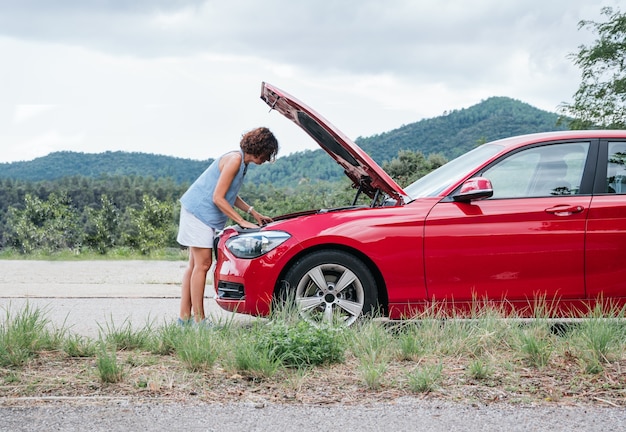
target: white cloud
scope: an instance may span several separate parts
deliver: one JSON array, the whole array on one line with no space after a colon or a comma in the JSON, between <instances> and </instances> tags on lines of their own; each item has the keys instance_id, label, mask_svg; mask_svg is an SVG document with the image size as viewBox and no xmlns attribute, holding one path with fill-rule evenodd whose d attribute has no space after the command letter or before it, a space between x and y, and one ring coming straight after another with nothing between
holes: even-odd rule
<instances>
[{"instance_id":1,"label":"white cloud","mask_svg":"<svg viewBox=\"0 0 626 432\"><path fill-rule=\"evenodd\" d=\"M23 0L0 2L0 53L3 59L0 81L4 83L0 105L0 161L20 160L47 151L78 149L89 153L110 150L141 151L202 159L214 157L237 145L241 132L262 124L274 129L281 143L281 155L316 146L302 131L259 101L261 81L268 81L301 99L352 138L384 132L399 126L478 103L491 96L509 96L550 111L571 98L580 82L577 70L567 55L594 38L576 25L582 19L600 19L601 6L619 6L617 0L578 0L506 2L499 0L444 0L432 3L407 0L346 0L338 2L271 0L232 0L226 3L207 0L138 0L131 2L94 2L79 0Z\"/></svg>"},{"instance_id":2,"label":"white cloud","mask_svg":"<svg viewBox=\"0 0 626 432\"><path fill-rule=\"evenodd\" d=\"M15 106L15 112L13 120L16 123L21 123L36 117L41 114L54 109L57 105L35 104L23 104Z\"/></svg>"},{"instance_id":3,"label":"white cloud","mask_svg":"<svg viewBox=\"0 0 626 432\"><path fill-rule=\"evenodd\" d=\"M7 137L3 137L2 140L10 139L15 146L3 149L3 159L10 161L16 161L31 160L35 158L44 156L52 152L68 150L85 152L84 145L84 136L79 134L73 135L65 135L56 130L49 130L36 135Z\"/></svg>"}]
</instances>

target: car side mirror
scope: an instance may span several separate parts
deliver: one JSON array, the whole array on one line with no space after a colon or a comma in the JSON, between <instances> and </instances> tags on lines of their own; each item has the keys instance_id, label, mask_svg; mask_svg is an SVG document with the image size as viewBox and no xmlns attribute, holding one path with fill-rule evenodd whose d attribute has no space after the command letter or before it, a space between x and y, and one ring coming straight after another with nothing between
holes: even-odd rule
<instances>
[{"instance_id":1,"label":"car side mirror","mask_svg":"<svg viewBox=\"0 0 626 432\"><path fill-rule=\"evenodd\" d=\"M459 192L453 196L454 201L459 202L469 202L484 199L493 196L493 188L490 180L483 177L476 177L468 180L463 183Z\"/></svg>"}]
</instances>

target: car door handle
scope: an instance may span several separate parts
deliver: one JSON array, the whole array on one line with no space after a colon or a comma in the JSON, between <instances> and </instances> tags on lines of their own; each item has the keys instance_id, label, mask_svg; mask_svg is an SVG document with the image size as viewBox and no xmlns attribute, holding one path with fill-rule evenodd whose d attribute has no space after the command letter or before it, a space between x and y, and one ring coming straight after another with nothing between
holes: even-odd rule
<instances>
[{"instance_id":1,"label":"car door handle","mask_svg":"<svg viewBox=\"0 0 626 432\"><path fill-rule=\"evenodd\" d=\"M559 206L552 207L545 210L547 212L553 214L557 216L568 216L573 214L582 212L584 209L584 207L579 205L572 206L568 205L557 205Z\"/></svg>"}]
</instances>

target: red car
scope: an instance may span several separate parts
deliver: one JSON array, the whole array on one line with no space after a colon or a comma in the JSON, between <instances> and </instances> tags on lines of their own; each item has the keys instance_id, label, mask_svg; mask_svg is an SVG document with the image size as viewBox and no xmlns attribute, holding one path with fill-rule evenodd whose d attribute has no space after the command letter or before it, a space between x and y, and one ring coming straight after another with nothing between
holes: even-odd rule
<instances>
[{"instance_id":1,"label":"red car","mask_svg":"<svg viewBox=\"0 0 626 432\"><path fill-rule=\"evenodd\" d=\"M573 131L542 133L508 138L484 144L437 169L403 189L360 148L316 112L282 90L264 82L261 97L269 105L307 132L345 171L359 193L368 196L371 204L309 211L277 217L274 222L254 231L228 226L215 241L217 257L214 279L218 305L227 310L262 316L269 314L273 301L283 301L292 296L304 318L316 322L340 318L348 326L361 315L375 311L392 319L411 317L434 306L445 311L468 311L476 301L499 304L524 316L532 316L538 305L554 316L586 314L598 301L618 307L626 305L626 131Z\"/></svg>"}]
</instances>

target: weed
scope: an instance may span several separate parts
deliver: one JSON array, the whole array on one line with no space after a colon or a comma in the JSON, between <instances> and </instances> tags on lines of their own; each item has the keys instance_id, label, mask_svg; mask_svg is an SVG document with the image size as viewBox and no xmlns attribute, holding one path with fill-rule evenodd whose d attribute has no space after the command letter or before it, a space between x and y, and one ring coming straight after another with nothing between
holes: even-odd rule
<instances>
[{"instance_id":1,"label":"weed","mask_svg":"<svg viewBox=\"0 0 626 432\"><path fill-rule=\"evenodd\" d=\"M452 371L442 397L465 397L469 380L489 380L497 367L499 377L476 388L476 394L489 393L496 384L514 400L542 400L546 394L577 400L595 392L602 392L602 399L619 405L624 388L621 375L626 333L621 312L613 319L597 311L563 330L555 331L549 320L540 317L522 322L498 318L498 311L474 308L471 319L429 316L417 321L390 326L375 320L360 320L348 329L310 325L292 313L276 314L269 320L259 320L250 326L233 325L232 321L211 329L167 323L159 327L151 325L136 329L126 320L121 326L105 325L97 341L60 330L50 331L44 311L27 306L16 313L8 311L0 323L0 396L81 393L90 393L94 362L101 383L118 383L128 379L130 385L114 386L109 391L160 392L179 396L194 391L219 392L219 396L231 400L249 392L282 392L293 389L296 397L367 397L366 390L378 391L384 386L391 391L406 390L422 393L435 391L441 384L444 369ZM221 368L243 373L248 379L225 382L233 375L220 373ZM222 392L223 386L238 386L234 392ZM344 362L345 366L314 368ZM362 385L353 385L355 373ZM529 374L527 364L538 367ZM215 368L212 374L197 373ZM254 384L259 380L266 381L263 386ZM550 390L541 387L550 382ZM465 373L456 373L465 366Z\"/></svg>"},{"instance_id":2,"label":"weed","mask_svg":"<svg viewBox=\"0 0 626 432\"><path fill-rule=\"evenodd\" d=\"M12 384L19 383L21 380L18 374L14 372L9 372L3 377L3 381L5 385L8 385Z\"/></svg>"},{"instance_id":3,"label":"weed","mask_svg":"<svg viewBox=\"0 0 626 432\"><path fill-rule=\"evenodd\" d=\"M517 337L522 357L531 365L535 367L542 367L547 366L551 356L554 350L553 335L548 324L544 321L540 321L534 323L527 327L521 327L517 332Z\"/></svg>"},{"instance_id":4,"label":"weed","mask_svg":"<svg viewBox=\"0 0 626 432\"><path fill-rule=\"evenodd\" d=\"M278 360L285 366L299 368L327 364L339 363L344 361L345 345L342 330L329 326L314 326L305 321L301 320L294 323L273 320L256 334L256 349L260 352L266 352L269 358Z\"/></svg>"},{"instance_id":5,"label":"weed","mask_svg":"<svg viewBox=\"0 0 626 432\"><path fill-rule=\"evenodd\" d=\"M381 388L384 376L386 372L388 367L386 363L370 363L362 362L360 366L360 373L367 387L372 390L377 390Z\"/></svg>"},{"instance_id":6,"label":"weed","mask_svg":"<svg viewBox=\"0 0 626 432\"><path fill-rule=\"evenodd\" d=\"M95 356L97 349L96 344L90 339L76 334L68 336L63 343L63 350L68 356L73 357L91 357Z\"/></svg>"},{"instance_id":7,"label":"weed","mask_svg":"<svg viewBox=\"0 0 626 432\"><path fill-rule=\"evenodd\" d=\"M194 371L203 371L210 370L216 361L221 350L218 336L210 330L198 329L192 327L181 333L179 339L175 343L175 351L177 356L182 360L189 370Z\"/></svg>"},{"instance_id":8,"label":"weed","mask_svg":"<svg viewBox=\"0 0 626 432\"><path fill-rule=\"evenodd\" d=\"M394 339L392 335L384 326L373 320L360 322L349 330L349 337L351 349L356 358L363 363L368 363L372 364L379 363L386 363L392 356L394 345Z\"/></svg>"},{"instance_id":9,"label":"weed","mask_svg":"<svg viewBox=\"0 0 626 432\"><path fill-rule=\"evenodd\" d=\"M150 351L151 353L161 355L167 355L172 354L175 352L177 341L179 341L185 329L175 322L170 322L158 327L151 335L146 342L146 349Z\"/></svg>"},{"instance_id":10,"label":"weed","mask_svg":"<svg viewBox=\"0 0 626 432\"><path fill-rule=\"evenodd\" d=\"M398 348L397 356L399 360L406 361L410 361L415 360L424 354L424 349L416 324L412 323L405 326L398 332L396 337Z\"/></svg>"},{"instance_id":11,"label":"weed","mask_svg":"<svg viewBox=\"0 0 626 432\"><path fill-rule=\"evenodd\" d=\"M115 350L109 352L103 343L99 351L96 356L97 372L100 379L103 383L117 383L123 380L124 374L123 366L119 364Z\"/></svg>"},{"instance_id":12,"label":"weed","mask_svg":"<svg viewBox=\"0 0 626 432\"><path fill-rule=\"evenodd\" d=\"M56 349L61 342L63 335L63 331L58 331L52 334L47 328L49 321L45 316L44 311L38 308L33 308L27 303L21 311L14 315L11 312L10 308L6 309L6 315L4 321L0 326L0 366L21 366L37 355L40 351Z\"/></svg>"},{"instance_id":13,"label":"weed","mask_svg":"<svg viewBox=\"0 0 626 432\"><path fill-rule=\"evenodd\" d=\"M469 376L477 380L483 380L491 376L493 372L491 363L489 361L482 358L478 358L471 361L468 367Z\"/></svg>"},{"instance_id":14,"label":"weed","mask_svg":"<svg viewBox=\"0 0 626 432\"><path fill-rule=\"evenodd\" d=\"M615 360L621 353L620 351L625 340L624 335L624 330L621 324L614 321L601 318L591 318L582 322L575 332L574 337L580 341L582 349L588 352L590 356L598 362L603 363L608 363Z\"/></svg>"},{"instance_id":15,"label":"weed","mask_svg":"<svg viewBox=\"0 0 626 432\"><path fill-rule=\"evenodd\" d=\"M259 349L259 345L254 343L249 337L243 337L236 341L233 348L234 352L234 366L238 371L248 373L256 378L270 378L277 374L283 367L281 360L271 354L271 352L265 349Z\"/></svg>"},{"instance_id":16,"label":"weed","mask_svg":"<svg viewBox=\"0 0 626 432\"><path fill-rule=\"evenodd\" d=\"M418 367L408 374L408 386L412 392L427 393L435 390L442 377L442 373L443 367L441 363L436 365L429 365Z\"/></svg>"},{"instance_id":17,"label":"weed","mask_svg":"<svg viewBox=\"0 0 626 432\"><path fill-rule=\"evenodd\" d=\"M107 323L105 329L100 325L100 335L109 343L115 345L118 349L122 350L145 349L150 347L153 332L152 325L148 323L142 328L138 329L134 329L130 320L126 319L118 328L112 321Z\"/></svg>"}]
</instances>

